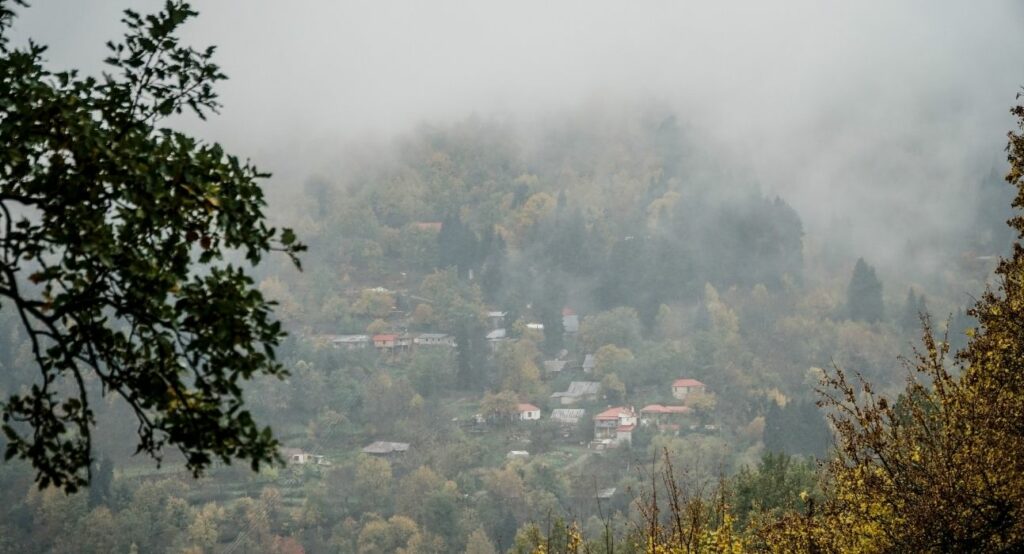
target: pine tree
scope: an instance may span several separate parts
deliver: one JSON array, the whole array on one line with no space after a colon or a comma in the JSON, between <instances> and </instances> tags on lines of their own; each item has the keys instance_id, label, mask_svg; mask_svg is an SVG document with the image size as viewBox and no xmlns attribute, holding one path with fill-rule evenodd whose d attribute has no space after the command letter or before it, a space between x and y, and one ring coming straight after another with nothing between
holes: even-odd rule
<instances>
[{"instance_id":1,"label":"pine tree","mask_svg":"<svg viewBox=\"0 0 1024 554\"><path fill-rule=\"evenodd\" d=\"M920 325L920 304L917 296L914 292L912 286L908 291L907 297L904 304L902 315L899 322L900 327L906 331L916 331Z\"/></svg>"},{"instance_id":2,"label":"pine tree","mask_svg":"<svg viewBox=\"0 0 1024 554\"><path fill-rule=\"evenodd\" d=\"M918 310L917 308L918 313L924 315L928 315L928 309L926 300L926 296L922 292L922 294L918 296Z\"/></svg>"},{"instance_id":3,"label":"pine tree","mask_svg":"<svg viewBox=\"0 0 1024 554\"><path fill-rule=\"evenodd\" d=\"M489 233L492 238L488 241L487 253L482 265L480 277L480 287L485 301L491 303L497 302L503 283L503 273L505 269L507 250L506 244L501 235L493 232Z\"/></svg>"},{"instance_id":4,"label":"pine tree","mask_svg":"<svg viewBox=\"0 0 1024 554\"><path fill-rule=\"evenodd\" d=\"M976 325L976 320L967 314L964 309L959 308L950 321L948 333L952 351L958 352L967 346L968 340L968 331Z\"/></svg>"},{"instance_id":5,"label":"pine tree","mask_svg":"<svg viewBox=\"0 0 1024 554\"><path fill-rule=\"evenodd\" d=\"M541 297L537 303L540 321L544 327L543 333L544 337L543 349L548 354L557 354L564 346L564 326L562 311L565 301L566 294L564 286L557 282L553 276L548 276L544 281L544 288Z\"/></svg>"},{"instance_id":6,"label":"pine tree","mask_svg":"<svg viewBox=\"0 0 1024 554\"><path fill-rule=\"evenodd\" d=\"M439 251L438 258L441 270L455 266L461 279L467 277L470 271L478 266L478 262L480 246L475 233L462 222L460 217L456 211L448 215L443 219L441 231L438 236L438 245Z\"/></svg>"},{"instance_id":7,"label":"pine tree","mask_svg":"<svg viewBox=\"0 0 1024 554\"><path fill-rule=\"evenodd\" d=\"M458 261L459 238L460 232L459 228L461 223L455 214L448 214L442 222L441 230L438 235L438 259L440 268L444 269L458 265Z\"/></svg>"},{"instance_id":8,"label":"pine tree","mask_svg":"<svg viewBox=\"0 0 1024 554\"><path fill-rule=\"evenodd\" d=\"M884 306L882 296L882 283L877 277L875 269L866 263L863 258L859 258L855 266L852 277L847 290L847 316L851 319L859 321L874 322L880 321L884 316Z\"/></svg>"}]
</instances>

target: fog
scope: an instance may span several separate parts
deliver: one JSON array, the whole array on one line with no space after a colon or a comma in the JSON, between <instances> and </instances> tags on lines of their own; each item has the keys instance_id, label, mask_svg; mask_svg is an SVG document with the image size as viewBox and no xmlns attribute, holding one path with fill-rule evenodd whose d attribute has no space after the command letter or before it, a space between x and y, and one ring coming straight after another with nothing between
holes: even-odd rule
<instances>
[{"instance_id":1,"label":"fog","mask_svg":"<svg viewBox=\"0 0 1024 554\"><path fill-rule=\"evenodd\" d=\"M180 125L254 159L275 174L272 188L279 194L335 167L341 154L359 143L386 142L423 122L446 123L475 114L507 120L527 136L552 116L578 110L621 110L649 103L666 104L768 193L778 193L797 209L809 233L851 241L879 263L896 262L905 243L953 235L974 224L978 183L1002 172L1004 136L1013 123L1007 111L1024 79L1024 6L1016 2L789 2L784 5L761 2L415 2L250 1L199 3L200 17L187 28L196 45L218 44L218 61L231 79L221 85L223 114L202 125L186 120ZM119 36L119 13L126 1L39 1L16 22L17 39L30 36L52 47L47 56L56 65L99 71L104 41ZM143 12L159 6L158 2L134 2L131 7Z\"/></svg>"}]
</instances>

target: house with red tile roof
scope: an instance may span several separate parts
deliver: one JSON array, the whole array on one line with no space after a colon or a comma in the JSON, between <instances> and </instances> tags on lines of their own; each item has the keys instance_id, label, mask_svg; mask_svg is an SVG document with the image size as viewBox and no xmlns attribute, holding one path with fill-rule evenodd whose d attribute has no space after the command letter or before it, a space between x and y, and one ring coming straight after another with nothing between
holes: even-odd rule
<instances>
[{"instance_id":1,"label":"house with red tile roof","mask_svg":"<svg viewBox=\"0 0 1024 554\"><path fill-rule=\"evenodd\" d=\"M675 414L684 415L692 413L692 409L686 406L669 406L658 404L650 404L641 409L641 416L650 415L673 415Z\"/></svg>"},{"instance_id":2,"label":"house with red tile roof","mask_svg":"<svg viewBox=\"0 0 1024 554\"><path fill-rule=\"evenodd\" d=\"M521 421L532 421L539 420L541 412L538 407L528 403L521 403L517 404L518 418Z\"/></svg>"},{"instance_id":3,"label":"house with red tile roof","mask_svg":"<svg viewBox=\"0 0 1024 554\"><path fill-rule=\"evenodd\" d=\"M372 337L375 348L389 350L394 348L398 339L398 335L394 334L379 334Z\"/></svg>"},{"instance_id":4,"label":"house with red tile roof","mask_svg":"<svg viewBox=\"0 0 1024 554\"><path fill-rule=\"evenodd\" d=\"M654 425L661 431L678 431L687 420L689 416L693 414L693 410L689 407L685 406L664 405L658 404L652 404L646 406L640 410L640 424L645 425Z\"/></svg>"},{"instance_id":5,"label":"house with red tile roof","mask_svg":"<svg viewBox=\"0 0 1024 554\"><path fill-rule=\"evenodd\" d=\"M678 399L684 399L687 395L695 393L702 394L706 392L706 385L696 379L684 378L675 380L672 384L672 396Z\"/></svg>"},{"instance_id":6,"label":"house with red tile roof","mask_svg":"<svg viewBox=\"0 0 1024 554\"><path fill-rule=\"evenodd\" d=\"M594 417L595 433L595 444L606 446L614 446L631 442L632 432L639 421L633 407L620 407L608 408Z\"/></svg>"}]
</instances>

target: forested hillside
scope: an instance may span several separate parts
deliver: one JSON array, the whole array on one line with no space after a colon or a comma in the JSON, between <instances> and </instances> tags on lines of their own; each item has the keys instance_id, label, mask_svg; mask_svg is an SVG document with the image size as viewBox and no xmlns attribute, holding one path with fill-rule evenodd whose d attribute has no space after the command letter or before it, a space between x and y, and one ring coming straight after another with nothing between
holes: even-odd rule
<instances>
[{"instance_id":1,"label":"forested hillside","mask_svg":"<svg viewBox=\"0 0 1024 554\"><path fill-rule=\"evenodd\" d=\"M576 113L530 133L482 118L418 129L371 156L347 159L339 176L313 177L277 211L309 245L302 272L272 263L260 267L259 289L278 302L276 312L292 335L279 353L291 375L283 382L271 378L249 387L245 398L257 419L270 424L284 443L286 455L311 454L253 475L244 467L219 467L197 482L180 473L172 452L159 472L132 456L134 430L115 401L100 407L95 486L76 496L33 489L26 467L4 464L4 545L43 551L182 551L430 552L485 552L527 547L530 526L575 520L588 538L601 538L608 520L624 542L655 454L666 450L692 487L726 476L738 494L733 502L742 521L754 512L792 506L801 493L815 494L815 458L825 457L833 441L813 388L832 364L863 375L884 389L896 390L904 373L897 359L917 340L921 312L949 321L953 344L965 343L967 293L979 292L993 262L960 244L936 252L949 270L924 283L887 279L870 264L870 252L839 252L804 232L800 217L783 198L765 196L755 181L726 167L677 116L653 108L626 118L595 121ZM32 376L27 344L7 313L3 388L13 391ZM594 417L611 406L633 407L641 420L627 443L611 446L596 439ZM707 386L703 393L677 399L671 385L678 379L694 379ZM408 444L408 450L370 455L361 450L377 441ZM563 400L573 381L595 383L596 394ZM965 238L990 255L1002 247L987 236ZM540 420L520 421L519 403L538 407ZM552 420L554 409L582 409L569 422ZM677 415L640 411L652 405L681 407ZM416 340L437 335L437 345Z\"/></svg>"},{"instance_id":2,"label":"forested hillside","mask_svg":"<svg viewBox=\"0 0 1024 554\"><path fill-rule=\"evenodd\" d=\"M185 47L178 28L197 13L175 0L150 17L126 11L124 41L108 43L107 71L97 76L50 70L45 47L13 45L8 33L22 4L0 1L0 326L0 405L6 461L0 465L0 553L188 553L531 554L727 552L1015 552L1024 548L1024 459L1021 455L1024 245L1024 106L1012 110L1019 127L1009 135L1009 170L963 162L970 199L951 199L949 212L914 220L945 189L914 186L864 202L841 188L868 174L892 183L939 179L942 167L907 167L919 160L952 157L923 136L890 138L858 149L829 112L809 138L761 145L715 131L697 95L668 103L647 97L561 107L529 117L481 114L405 121L399 132L342 143L325 140L300 177L273 177L214 143L167 127L203 122L222 107L212 85L224 79L210 49ZM762 159L774 155L819 169L817 154L839 167L872 169L820 185L838 198L825 216L791 192ZM907 217L897 225L864 228L881 213ZM275 135L279 158L302 148ZM919 110L931 115L960 105L936 101ZM765 106L731 107L744 120ZM806 142L828 139L831 147L812 151Z\"/></svg>"}]
</instances>

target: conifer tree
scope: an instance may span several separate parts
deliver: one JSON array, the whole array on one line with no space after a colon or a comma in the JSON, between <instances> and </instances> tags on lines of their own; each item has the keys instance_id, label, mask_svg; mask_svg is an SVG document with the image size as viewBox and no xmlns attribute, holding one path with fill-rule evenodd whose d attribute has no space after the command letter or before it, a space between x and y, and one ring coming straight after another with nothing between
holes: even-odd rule
<instances>
[{"instance_id":1,"label":"conifer tree","mask_svg":"<svg viewBox=\"0 0 1024 554\"><path fill-rule=\"evenodd\" d=\"M920 321L919 312L919 303L918 298L911 286L908 291L899 323L900 327L906 331L916 330L919 326Z\"/></svg>"},{"instance_id":2,"label":"conifer tree","mask_svg":"<svg viewBox=\"0 0 1024 554\"><path fill-rule=\"evenodd\" d=\"M882 296L882 283L878 278L874 268L866 263L863 258L859 258L855 266L847 291L847 316L851 319L859 321L874 322L880 321L884 316L884 306Z\"/></svg>"},{"instance_id":3,"label":"conifer tree","mask_svg":"<svg viewBox=\"0 0 1024 554\"><path fill-rule=\"evenodd\" d=\"M562 311L565 301L566 292L564 286L557 282L555 276L548 276L544 281L544 288L537 304L540 322L544 327L543 331L544 337L543 350L549 354L555 354L563 348L564 342L564 324L562 316Z\"/></svg>"}]
</instances>

